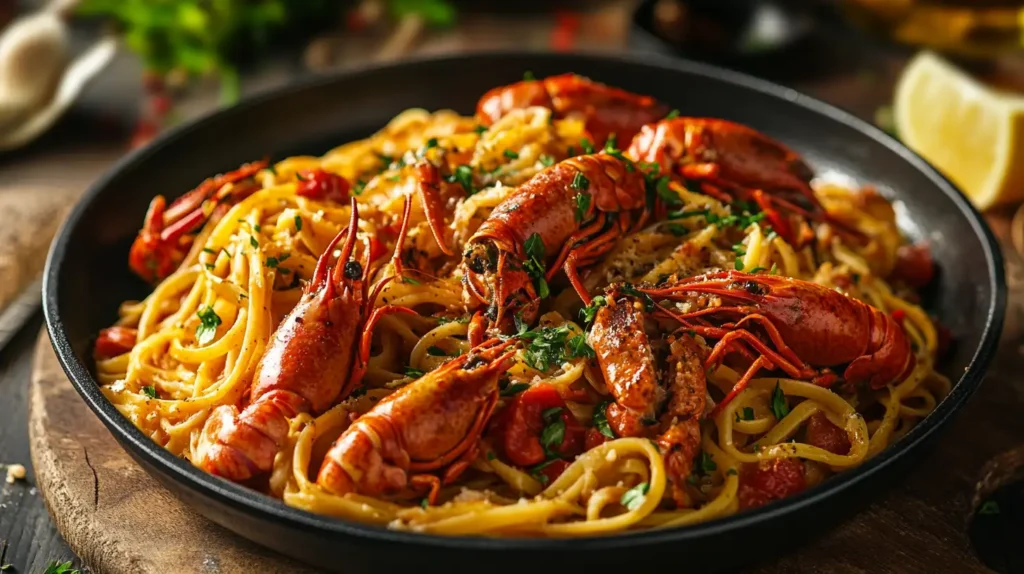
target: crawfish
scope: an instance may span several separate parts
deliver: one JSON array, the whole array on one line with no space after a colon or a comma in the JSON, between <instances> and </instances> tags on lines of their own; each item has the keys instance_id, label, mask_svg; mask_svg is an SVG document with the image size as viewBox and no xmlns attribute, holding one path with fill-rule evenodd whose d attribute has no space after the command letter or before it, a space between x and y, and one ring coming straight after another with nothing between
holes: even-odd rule
<instances>
[{"instance_id":1,"label":"crawfish","mask_svg":"<svg viewBox=\"0 0 1024 574\"><path fill-rule=\"evenodd\" d=\"M373 496L406 492L412 489L429 489L428 501L432 504L436 502L440 486L452 482L466 469L478 453L478 440L499 398L499 377L506 370L514 351L507 348L515 342L491 339L391 394L353 422L336 441L327 454L317 477L317 484L331 492L340 495L352 492ZM430 473L443 470L440 477Z\"/></svg>"},{"instance_id":2,"label":"crawfish","mask_svg":"<svg viewBox=\"0 0 1024 574\"><path fill-rule=\"evenodd\" d=\"M795 379L811 380L822 385L831 385L837 378L830 368L846 365L842 377L851 385L866 383L876 390L905 378L914 367L915 361L909 341L901 325L893 316L853 298L815 283L784 277L729 271L690 278L673 284L638 290L655 300L689 304L691 310L681 312L659 305L660 312L682 323L682 328L717 341L706 361L707 368L718 366L727 354L735 351L753 361L717 408L716 412L734 398L761 369L778 369Z\"/></svg>"},{"instance_id":3,"label":"crawfish","mask_svg":"<svg viewBox=\"0 0 1024 574\"><path fill-rule=\"evenodd\" d=\"M573 74L562 74L538 80L527 80L492 89L479 100L477 107L477 118L485 125L492 124L512 110L538 106L550 109L556 118L581 118L593 142L602 145L613 133L622 141L628 141L646 124L657 121L668 113L668 107L649 96L640 95L616 88Z\"/></svg>"},{"instance_id":4,"label":"crawfish","mask_svg":"<svg viewBox=\"0 0 1024 574\"><path fill-rule=\"evenodd\" d=\"M595 351L599 367L614 401L606 406L605 416L616 436L639 437L648 436L659 444L673 488L673 498L680 504L686 504L685 482L692 470L694 458L700 450L700 423L708 404L704 362L705 349L689 334L668 337L668 356L660 369L650 339L644 327L644 308L641 302L632 297L616 297L612 290L608 305L599 309L588 337L588 342Z\"/></svg>"},{"instance_id":5,"label":"crawfish","mask_svg":"<svg viewBox=\"0 0 1024 574\"><path fill-rule=\"evenodd\" d=\"M634 168L631 162L620 155L600 153L570 158L543 170L519 187L497 206L469 240L463 257L464 281L468 292L480 300L491 305L493 323L501 325L505 310L521 308L525 319L532 321L537 313L539 302L533 280L549 282L563 267L570 281L587 304L591 301L578 276L577 268L594 262L613 248L616 241L624 234L643 225L652 213L646 199L644 174ZM487 280L487 294L480 284L481 279Z\"/></svg>"},{"instance_id":6,"label":"crawfish","mask_svg":"<svg viewBox=\"0 0 1024 574\"><path fill-rule=\"evenodd\" d=\"M368 284L374 253L369 240L364 242L365 263L361 263L353 257L356 240L358 209L353 197L350 223L332 241L319 259L311 280L305 287L300 301L278 326L256 369L247 405L240 413L235 405L222 405L212 412L201 433L194 463L209 472L238 482L268 471L288 432L288 419L304 412L321 413L349 394L360 382L369 358L372 332L379 319L388 313L415 313L408 308L393 306L372 307L386 280L379 281L371 293ZM332 272L329 268L333 252L343 237L345 242Z\"/></svg>"},{"instance_id":7,"label":"crawfish","mask_svg":"<svg viewBox=\"0 0 1024 574\"><path fill-rule=\"evenodd\" d=\"M269 164L266 160L246 164L234 171L207 179L194 189L175 200L168 206L163 195L157 195L150 203L142 227L129 252L129 265L133 272L148 282L157 282L174 272L185 258L194 238L190 233L200 228L209 220L215 222L225 213L231 204L245 198L258 189L259 185L250 178ZM210 200L212 205L204 206Z\"/></svg>"},{"instance_id":8,"label":"crawfish","mask_svg":"<svg viewBox=\"0 0 1024 574\"><path fill-rule=\"evenodd\" d=\"M812 170L798 154L783 144L750 127L725 120L711 118L677 117L644 126L632 141L626 154L632 159L643 164L657 164L662 174L698 181L703 192L725 202L730 202L736 198L757 203L777 233L789 243L799 248L813 238L813 233L807 225L802 225L799 235L793 228L790 219L783 216L779 208L801 219L797 223L810 219L828 223L836 231L859 241L864 239L864 234L829 216L809 185L814 175Z\"/></svg>"}]
</instances>

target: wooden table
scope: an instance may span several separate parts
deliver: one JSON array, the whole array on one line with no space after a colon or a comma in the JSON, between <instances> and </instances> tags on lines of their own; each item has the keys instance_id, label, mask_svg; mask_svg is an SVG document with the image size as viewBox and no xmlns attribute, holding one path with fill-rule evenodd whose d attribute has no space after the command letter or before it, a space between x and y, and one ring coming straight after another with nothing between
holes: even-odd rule
<instances>
[{"instance_id":1,"label":"wooden table","mask_svg":"<svg viewBox=\"0 0 1024 574\"><path fill-rule=\"evenodd\" d=\"M916 467L864 510L878 527L874 537L879 543L870 549L830 546L827 534L812 550L789 557L777 564L779 571L820 571L826 563L830 571L975 571L984 570L973 554L964 527L978 473L984 463L1004 450L1024 443L1024 428L1018 417L1024 406L1024 386L1019 381L1020 335L1024 331L1021 289L1023 272L1016 257L1009 254L1008 272L1011 289L1010 310L1002 345L990 375L974 399L924 455ZM799 78L786 83L871 120L879 106L889 103L894 78L907 58L907 51L873 45L854 34L827 28L820 36L819 43L791 60L786 76ZM28 480L0 488L0 563L11 563L17 573L40 573L51 560L77 560L56 530L34 486L30 468ZM0 158L0 196L27 182L49 181L83 150L94 152L67 187L81 189L121 152L107 144L97 153L93 130L77 119L65 121L45 141L11 157ZM26 390L33 346L43 320L38 312L0 353L0 463L29 463L26 429ZM123 77L137 66L127 58L114 65L123 75L100 82L100 86L90 91L78 109L80 113L121 113L137 103L137 93ZM456 32L432 39L426 51L456 50L475 43ZM990 215L991 223L1007 247L1008 214ZM794 74L805 63L803 59L832 62L832 68L818 66L807 75ZM286 72L262 84L288 81ZM467 26L479 39L483 26ZM618 33L619 49L625 48L625 37L613 30L611 35ZM537 36L537 27L548 24L533 22L528 26ZM487 35L493 48L495 37ZM609 49L607 38L600 41Z\"/></svg>"}]
</instances>

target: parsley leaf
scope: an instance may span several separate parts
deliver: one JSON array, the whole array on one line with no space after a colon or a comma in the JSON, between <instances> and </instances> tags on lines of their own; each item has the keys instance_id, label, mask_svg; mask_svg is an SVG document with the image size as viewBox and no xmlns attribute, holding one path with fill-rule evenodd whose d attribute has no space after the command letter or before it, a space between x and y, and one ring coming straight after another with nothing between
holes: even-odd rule
<instances>
[{"instance_id":1,"label":"parsley leaf","mask_svg":"<svg viewBox=\"0 0 1024 574\"><path fill-rule=\"evenodd\" d=\"M571 184L571 188L582 191L587 191L589 188L589 179L584 176L581 172L577 172Z\"/></svg>"},{"instance_id":2,"label":"parsley leaf","mask_svg":"<svg viewBox=\"0 0 1024 574\"><path fill-rule=\"evenodd\" d=\"M606 400L598 405L595 410L593 416L593 423L595 428L603 435L608 438L613 439L617 438L607 419L607 409L611 402Z\"/></svg>"},{"instance_id":3,"label":"parsley leaf","mask_svg":"<svg viewBox=\"0 0 1024 574\"><path fill-rule=\"evenodd\" d=\"M578 193L576 196L576 208L575 217L577 222L581 222L585 220L586 215L589 210L591 202L591 195L584 193Z\"/></svg>"},{"instance_id":4,"label":"parsley leaf","mask_svg":"<svg viewBox=\"0 0 1024 574\"><path fill-rule=\"evenodd\" d=\"M474 129L474 130L476 134L481 135L488 130L488 127L481 125L478 124Z\"/></svg>"},{"instance_id":5,"label":"parsley leaf","mask_svg":"<svg viewBox=\"0 0 1024 574\"><path fill-rule=\"evenodd\" d=\"M545 154L539 157L541 164L546 167L549 167L555 163L555 157Z\"/></svg>"},{"instance_id":6,"label":"parsley leaf","mask_svg":"<svg viewBox=\"0 0 1024 574\"><path fill-rule=\"evenodd\" d=\"M544 264L546 251L543 241L538 233L532 233L524 243L524 249L528 259L524 262L523 266L526 271L537 283L538 294L542 299L547 298L550 294L550 290L545 278L545 268Z\"/></svg>"},{"instance_id":7,"label":"parsley leaf","mask_svg":"<svg viewBox=\"0 0 1024 574\"><path fill-rule=\"evenodd\" d=\"M595 318L599 308L606 305L607 301L605 297L601 295L593 297L591 304L581 309L580 313L585 323L591 323Z\"/></svg>"},{"instance_id":8,"label":"parsley leaf","mask_svg":"<svg viewBox=\"0 0 1024 574\"><path fill-rule=\"evenodd\" d=\"M547 424L542 431L540 439L541 444L545 451L552 459L557 457L554 453L555 449L560 448L565 437L565 432L566 428L565 423L561 415L562 407L556 407L544 411L543 417Z\"/></svg>"},{"instance_id":9,"label":"parsley leaf","mask_svg":"<svg viewBox=\"0 0 1024 574\"><path fill-rule=\"evenodd\" d=\"M405 376L415 379L417 379L425 375L424 371L410 367L406 367L404 371Z\"/></svg>"},{"instance_id":10,"label":"parsley leaf","mask_svg":"<svg viewBox=\"0 0 1024 574\"><path fill-rule=\"evenodd\" d=\"M537 79L536 78L532 71L527 70L523 74L523 81L534 81Z\"/></svg>"},{"instance_id":11,"label":"parsley leaf","mask_svg":"<svg viewBox=\"0 0 1024 574\"><path fill-rule=\"evenodd\" d=\"M778 382L777 382L772 393L771 402L771 407L775 417L780 420L784 418L789 412L789 408L786 402L785 396Z\"/></svg>"},{"instance_id":12,"label":"parsley leaf","mask_svg":"<svg viewBox=\"0 0 1024 574\"><path fill-rule=\"evenodd\" d=\"M595 148L588 138L582 138L580 141L581 148L585 154L592 154L595 152Z\"/></svg>"},{"instance_id":13,"label":"parsley leaf","mask_svg":"<svg viewBox=\"0 0 1024 574\"><path fill-rule=\"evenodd\" d=\"M294 220L296 231L300 231L302 230L303 222L301 216L297 215L294 218Z\"/></svg>"},{"instance_id":14,"label":"parsley leaf","mask_svg":"<svg viewBox=\"0 0 1024 574\"><path fill-rule=\"evenodd\" d=\"M570 338L568 342L570 356L577 358L592 358L596 357L596 353L592 347L587 343L585 335L581 334Z\"/></svg>"},{"instance_id":15,"label":"parsley leaf","mask_svg":"<svg viewBox=\"0 0 1024 574\"><path fill-rule=\"evenodd\" d=\"M672 109L665 117L667 120L674 119L680 116L680 111L677 109Z\"/></svg>"},{"instance_id":16,"label":"parsley leaf","mask_svg":"<svg viewBox=\"0 0 1024 574\"><path fill-rule=\"evenodd\" d=\"M717 466L712 457L706 452L702 451L699 460L699 466L704 473L707 474L716 470Z\"/></svg>"},{"instance_id":17,"label":"parsley leaf","mask_svg":"<svg viewBox=\"0 0 1024 574\"><path fill-rule=\"evenodd\" d=\"M507 158L512 159L517 159L519 158L519 154L517 152L510 150L506 149L503 153Z\"/></svg>"},{"instance_id":18,"label":"parsley leaf","mask_svg":"<svg viewBox=\"0 0 1024 574\"><path fill-rule=\"evenodd\" d=\"M999 514L1001 510L998 503L992 500L988 500L979 507L978 514L983 515L994 515Z\"/></svg>"},{"instance_id":19,"label":"parsley leaf","mask_svg":"<svg viewBox=\"0 0 1024 574\"><path fill-rule=\"evenodd\" d=\"M146 385L148 386L143 386L141 390L143 394L150 398L155 399L159 398L155 386L150 385Z\"/></svg>"},{"instance_id":20,"label":"parsley leaf","mask_svg":"<svg viewBox=\"0 0 1024 574\"><path fill-rule=\"evenodd\" d=\"M60 563L56 561L50 561L48 564L43 574L81 574L81 571L77 569L73 569L71 561Z\"/></svg>"},{"instance_id":21,"label":"parsley leaf","mask_svg":"<svg viewBox=\"0 0 1024 574\"><path fill-rule=\"evenodd\" d=\"M742 420L749 421L754 420L755 417L753 408L748 406L742 408Z\"/></svg>"},{"instance_id":22,"label":"parsley leaf","mask_svg":"<svg viewBox=\"0 0 1024 574\"><path fill-rule=\"evenodd\" d=\"M550 367L562 364L566 359L567 338L570 331L567 326L563 325L558 327L544 327L519 333L520 338L529 342L524 351L523 357L527 365L539 371L547 371Z\"/></svg>"},{"instance_id":23,"label":"parsley leaf","mask_svg":"<svg viewBox=\"0 0 1024 574\"><path fill-rule=\"evenodd\" d=\"M207 305L197 311L197 315L202 323L197 327L195 335L199 345L204 346L212 342L221 323L221 319L216 313L212 307Z\"/></svg>"},{"instance_id":24,"label":"parsley leaf","mask_svg":"<svg viewBox=\"0 0 1024 574\"><path fill-rule=\"evenodd\" d=\"M677 237L684 236L689 233L689 229L687 227L677 224L673 224L671 223L666 225L666 229L673 235Z\"/></svg>"},{"instance_id":25,"label":"parsley leaf","mask_svg":"<svg viewBox=\"0 0 1024 574\"><path fill-rule=\"evenodd\" d=\"M254 248L259 248L259 244L255 237L254 236L250 236L250 245Z\"/></svg>"},{"instance_id":26,"label":"parsley leaf","mask_svg":"<svg viewBox=\"0 0 1024 574\"><path fill-rule=\"evenodd\" d=\"M428 355L433 356L448 356L447 352L443 349L436 346L429 346L426 351Z\"/></svg>"},{"instance_id":27,"label":"parsley leaf","mask_svg":"<svg viewBox=\"0 0 1024 574\"><path fill-rule=\"evenodd\" d=\"M453 174L446 179L450 183L457 183L461 185L465 191L467 195L472 195L476 191L473 185L473 179L472 168L468 165L458 165L455 169Z\"/></svg>"},{"instance_id":28,"label":"parsley leaf","mask_svg":"<svg viewBox=\"0 0 1024 574\"><path fill-rule=\"evenodd\" d=\"M649 488L649 484L645 482L637 485L624 493L621 498L620 503L629 510L634 510L639 507L644 503Z\"/></svg>"},{"instance_id":29,"label":"parsley leaf","mask_svg":"<svg viewBox=\"0 0 1024 574\"><path fill-rule=\"evenodd\" d=\"M504 388L500 390L500 395L505 397L512 396L524 391L531 386L527 383L518 382L510 384Z\"/></svg>"},{"instance_id":30,"label":"parsley leaf","mask_svg":"<svg viewBox=\"0 0 1024 574\"><path fill-rule=\"evenodd\" d=\"M734 264L735 270L743 270L744 266L743 260L742 257L737 257Z\"/></svg>"}]
</instances>

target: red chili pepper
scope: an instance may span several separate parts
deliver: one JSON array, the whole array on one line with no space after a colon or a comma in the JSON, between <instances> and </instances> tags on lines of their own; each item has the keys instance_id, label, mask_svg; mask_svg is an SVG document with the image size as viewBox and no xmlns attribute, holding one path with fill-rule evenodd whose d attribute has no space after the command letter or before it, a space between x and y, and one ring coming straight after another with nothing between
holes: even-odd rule
<instances>
[{"instance_id":1,"label":"red chili pepper","mask_svg":"<svg viewBox=\"0 0 1024 574\"><path fill-rule=\"evenodd\" d=\"M565 403L554 386L545 383L532 386L515 397L504 411L496 420L494 430L497 434L506 458L515 465L525 467L540 464L549 457L541 441L547 427L560 421L563 426L562 439L558 444L548 445L552 451L564 458L571 458L582 452L583 441L585 430L566 407ZM545 421L545 413L551 413L553 409L560 409L556 417L549 414Z\"/></svg>"},{"instance_id":2,"label":"red chili pepper","mask_svg":"<svg viewBox=\"0 0 1024 574\"><path fill-rule=\"evenodd\" d=\"M130 351L135 346L137 338L137 330L133 328L129 328L120 326L116 326L101 330L95 344L95 356L99 359L103 359L115 357Z\"/></svg>"},{"instance_id":3,"label":"red chili pepper","mask_svg":"<svg viewBox=\"0 0 1024 574\"><path fill-rule=\"evenodd\" d=\"M310 170L298 173L299 179L296 194L313 199L325 199L334 201L338 203L346 203L349 199L349 182L344 178L336 174L320 170Z\"/></svg>"}]
</instances>

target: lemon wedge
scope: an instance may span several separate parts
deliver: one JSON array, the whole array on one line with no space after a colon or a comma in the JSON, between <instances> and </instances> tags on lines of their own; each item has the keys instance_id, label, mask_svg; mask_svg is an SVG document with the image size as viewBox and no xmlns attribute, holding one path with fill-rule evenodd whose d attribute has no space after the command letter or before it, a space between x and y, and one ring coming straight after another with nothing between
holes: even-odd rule
<instances>
[{"instance_id":1,"label":"lemon wedge","mask_svg":"<svg viewBox=\"0 0 1024 574\"><path fill-rule=\"evenodd\" d=\"M897 82L893 114L897 133L905 144L930 162L958 186L980 211L1024 199L1024 98L1002 94L983 85L934 53L920 52L907 66Z\"/></svg>"}]
</instances>

